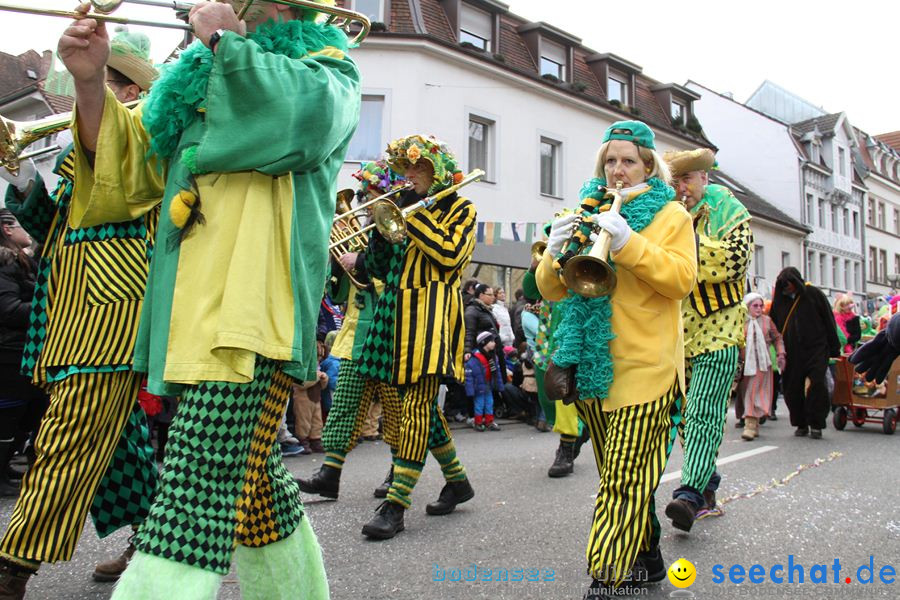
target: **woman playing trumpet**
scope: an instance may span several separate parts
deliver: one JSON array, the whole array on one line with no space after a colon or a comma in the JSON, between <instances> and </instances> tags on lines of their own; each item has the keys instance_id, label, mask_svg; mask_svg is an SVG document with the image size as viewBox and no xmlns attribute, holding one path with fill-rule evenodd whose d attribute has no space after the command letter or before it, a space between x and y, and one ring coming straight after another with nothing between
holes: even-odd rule
<instances>
[{"instance_id":1,"label":"woman playing trumpet","mask_svg":"<svg viewBox=\"0 0 900 600\"><path fill-rule=\"evenodd\" d=\"M684 387L683 348L680 302L691 291L696 275L696 254L690 218L668 184L669 170L655 150L653 132L641 121L615 122L604 134L593 178L580 191L581 205L575 213L558 218L552 223L547 248L535 275L544 298L561 302L563 314L553 340L553 364L556 369L574 369L578 414L591 430L600 483L586 555L594 582L587 597L600 597L602 587L619 587L627 578L636 583L659 580L666 574L659 548L659 523L655 516L653 498L671 447ZM618 277L611 295L587 299L571 293L559 274L559 260L569 252L578 254L577 240L590 237L595 226L611 234L610 261ZM609 211L609 196L604 188L621 183L622 211ZM581 224L573 236L572 224Z\"/></svg>"}]
</instances>

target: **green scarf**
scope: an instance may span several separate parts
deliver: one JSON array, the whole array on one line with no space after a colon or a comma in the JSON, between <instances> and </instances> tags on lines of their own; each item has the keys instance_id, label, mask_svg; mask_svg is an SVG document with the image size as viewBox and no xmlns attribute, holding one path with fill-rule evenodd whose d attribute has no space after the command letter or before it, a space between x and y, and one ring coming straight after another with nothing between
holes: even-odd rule
<instances>
[{"instance_id":1,"label":"green scarf","mask_svg":"<svg viewBox=\"0 0 900 600\"><path fill-rule=\"evenodd\" d=\"M613 367L609 344L615 336L611 327L612 307L610 297L586 298L570 292L568 297L559 303L562 314L562 319L554 334L552 342L555 347L553 362L561 368L576 365L576 386L582 399L606 398L613 381ZM659 211L676 196L674 190L662 180L655 177L648 180L649 189L621 207L621 214L633 231L639 232L651 223ZM577 213L587 215L596 214L602 205L609 204L609 200L604 198L606 181L599 178L593 178L583 185L579 194L582 204ZM575 237L589 236L591 227L587 223ZM572 248L564 248L564 253L572 252ZM608 263L615 269L611 256Z\"/></svg>"},{"instance_id":2,"label":"green scarf","mask_svg":"<svg viewBox=\"0 0 900 600\"><path fill-rule=\"evenodd\" d=\"M214 59L212 52L197 39L181 53L177 61L163 66L160 77L154 84L143 109L142 122L151 139L149 153L158 155L162 159L173 158L182 134L201 114L206 105L207 86ZM333 26L307 21L294 20L277 22L270 20L246 36L259 45L262 51L283 55L296 59L329 46L347 52L347 37L342 31ZM184 158L189 168L194 157L189 156Z\"/></svg>"},{"instance_id":3,"label":"green scarf","mask_svg":"<svg viewBox=\"0 0 900 600\"><path fill-rule=\"evenodd\" d=\"M702 215L699 223L700 233L714 240L721 240L740 223L750 219L749 213L742 203L738 200L728 188L717 184L708 184L703 197L691 210L692 217Z\"/></svg>"}]
</instances>

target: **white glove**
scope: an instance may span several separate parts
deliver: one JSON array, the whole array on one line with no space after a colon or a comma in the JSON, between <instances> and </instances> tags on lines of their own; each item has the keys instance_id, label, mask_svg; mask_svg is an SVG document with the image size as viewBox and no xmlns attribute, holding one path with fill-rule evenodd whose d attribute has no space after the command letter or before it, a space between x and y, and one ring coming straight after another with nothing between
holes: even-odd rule
<instances>
[{"instance_id":1,"label":"white glove","mask_svg":"<svg viewBox=\"0 0 900 600\"><path fill-rule=\"evenodd\" d=\"M551 257L556 257L561 251L565 243L571 237L572 231L572 224L578 216L573 213L569 213L558 218L552 222L547 244L547 252L549 252Z\"/></svg>"},{"instance_id":2,"label":"white glove","mask_svg":"<svg viewBox=\"0 0 900 600\"><path fill-rule=\"evenodd\" d=\"M617 252L622 249L629 239L632 233L632 230L624 218L617 212L607 211L590 216L593 223L610 233L612 237L610 247L610 251Z\"/></svg>"},{"instance_id":3,"label":"white glove","mask_svg":"<svg viewBox=\"0 0 900 600\"><path fill-rule=\"evenodd\" d=\"M35 164L33 160L29 158L19 162L18 174L14 175L7 169L0 167L0 177L16 187L22 194L27 193L31 185L35 181L36 169Z\"/></svg>"}]
</instances>

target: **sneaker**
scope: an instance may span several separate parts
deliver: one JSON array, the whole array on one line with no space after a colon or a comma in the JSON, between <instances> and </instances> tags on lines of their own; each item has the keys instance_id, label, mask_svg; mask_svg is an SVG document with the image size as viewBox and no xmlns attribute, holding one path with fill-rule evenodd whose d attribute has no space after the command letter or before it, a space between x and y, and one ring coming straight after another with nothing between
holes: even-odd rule
<instances>
[{"instance_id":1,"label":"sneaker","mask_svg":"<svg viewBox=\"0 0 900 600\"><path fill-rule=\"evenodd\" d=\"M300 443L298 439L291 434L286 427L279 430L277 440L279 443L286 444L298 445Z\"/></svg>"},{"instance_id":2,"label":"sneaker","mask_svg":"<svg viewBox=\"0 0 900 600\"><path fill-rule=\"evenodd\" d=\"M493 431L501 431L501 427L495 422L491 422L487 427L488 430Z\"/></svg>"},{"instance_id":3,"label":"sneaker","mask_svg":"<svg viewBox=\"0 0 900 600\"><path fill-rule=\"evenodd\" d=\"M283 456L292 456L299 455L304 453L304 447L298 444L286 443L281 443L281 450Z\"/></svg>"},{"instance_id":4,"label":"sneaker","mask_svg":"<svg viewBox=\"0 0 900 600\"><path fill-rule=\"evenodd\" d=\"M461 423L466 421L467 420L464 414L462 413L456 413L454 416L454 420Z\"/></svg>"},{"instance_id":5,"label":"sneaker","mask_svg":"<svg viewBox=\"0 0 900 600\"><path fill-rule=\"evenodd\" d=\"M474 418L472 417L470 417L465 419L465 423L468 425L474 425Z\"/></svg>"},{"instance_id":6,"label":"sneaker","mask_svg":"<svg viewBox=\"0 0 900 600\"><path fill-rule=\"evenodd\" d=\"M797 427L797 428L794 433L795 436L800 437L807 436L809 432L808 428L806 427Z\"/></svg>"},{"instance_id":7,"label":"sneaker","mask_svg":"<svg viewBox=\"0 0 900 600\"><path fill-rule=\"evenodd\" d=\"M472 426L475 431L481 432L485 432L486 428L484 424L474 424L474 422Z\"/></svg>"}]
</instances>

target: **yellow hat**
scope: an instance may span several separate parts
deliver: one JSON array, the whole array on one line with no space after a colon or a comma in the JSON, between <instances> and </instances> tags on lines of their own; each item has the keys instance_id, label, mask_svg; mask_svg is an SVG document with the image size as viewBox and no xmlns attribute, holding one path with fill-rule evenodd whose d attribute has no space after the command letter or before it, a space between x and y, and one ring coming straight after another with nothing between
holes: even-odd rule
<instances>
[{"instance_id":1,"label":"yellow hat","mask_svg":"<svg viewBox=\"0 0 900 600\"><path fill-rule=\"evenodd\" d=\"M664 161L668 164L672 173L672 177L676 178L693 171L707 171L713 167L716 161L714 153L709 148L698 148L698 149L686 151L672 151L666 152L663 156Z\"/></svg>"},{"instance_id":2,"label":"yellow hat","mask_svg":"<svg viewBox=\"0 0 900 600\"><path fill-rule=\"evenodd\" d=\"M145 34L129 32L125 27L119 27L116 35L110 42L110 54L107 65L119 72L139 86L141 90L148 91L152 83L158 76L158 72L149 60L150 40Z\"/></svg>"}]
</instances>

